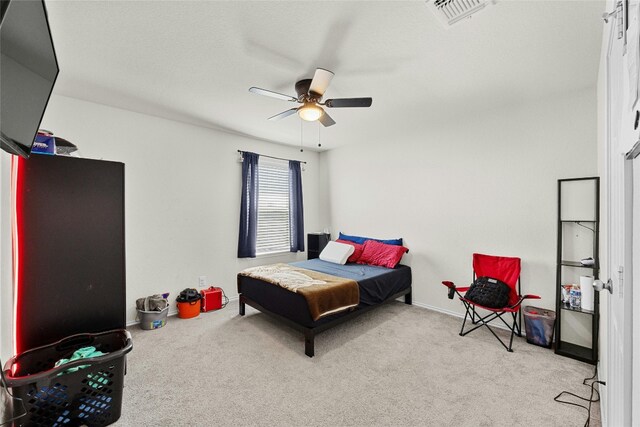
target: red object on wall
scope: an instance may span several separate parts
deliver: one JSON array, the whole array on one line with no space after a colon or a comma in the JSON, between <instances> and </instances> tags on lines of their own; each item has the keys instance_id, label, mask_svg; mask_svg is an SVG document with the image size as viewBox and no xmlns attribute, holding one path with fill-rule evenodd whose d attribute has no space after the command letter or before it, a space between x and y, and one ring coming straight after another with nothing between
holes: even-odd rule
<instances>
[{"instance_id":1,"label":"red object on wall","mask_svg":"<svg viewBox=\"0 0 640 427\"><path fill-rule=\"evenodd\" d=\"M11 181L12 203L12 252L13 274L14 299L13 340L13 346L14 356L23 351L23 347L21 337L20 321L23 313L17 313L21 308L21 287L22 271L23 265L21 264L23 243L22 234L22 222L23 216L22 207L23 183L20 178L25 159L17 156L12 156L11 161Z\"/></svg>"},{"instance_id":2,"label":"red object on wall","mask_svg":"<svg viewBox=\"0 0 640 427\"><path fill-rule=\"evenodd\" d=\"M213 287L213 286L205 290L200 291L202 296L201 305L201 311L206 312L222 308L222 298L223 292L221 288Z\"/></svg>"}]
</instances>

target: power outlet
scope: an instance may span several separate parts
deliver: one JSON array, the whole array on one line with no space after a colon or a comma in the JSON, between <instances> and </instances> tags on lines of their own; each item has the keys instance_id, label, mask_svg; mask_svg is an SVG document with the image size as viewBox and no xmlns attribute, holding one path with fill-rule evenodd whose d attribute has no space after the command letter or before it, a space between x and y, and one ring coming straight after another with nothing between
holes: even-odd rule
<instances>
[{"instance_id":1,"label":"power outlet","mask_svg":"<svg viewBox=\"0 0 640 427\"><path fill-rule=\"evenodd\" d=\"M202 288L206 287L206 283L207 281L206 276L199 276L198 283L199 283L199 287Z\"/></svg>"}]
</instances>

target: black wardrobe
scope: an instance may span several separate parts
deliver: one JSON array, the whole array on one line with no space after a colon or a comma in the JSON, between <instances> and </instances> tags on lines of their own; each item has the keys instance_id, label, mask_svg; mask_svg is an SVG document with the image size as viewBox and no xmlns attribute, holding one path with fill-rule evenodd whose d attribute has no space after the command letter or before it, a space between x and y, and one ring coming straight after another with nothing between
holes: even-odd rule
<instances>
[{"instance_id":1,"label":"black wardrobe","mask_svg":"<svg viewBox=\"0 0 640 427\"><path fill-rule=\"evenodd\" d=\"M91 333L125 328L125 243L124 212L124 163L58 156L33 155L28 159L14 158L15 199L14 258L17 277L16 326L18 352L54 342L73 334L87 332Z\"/></svg>"}]
</instances>

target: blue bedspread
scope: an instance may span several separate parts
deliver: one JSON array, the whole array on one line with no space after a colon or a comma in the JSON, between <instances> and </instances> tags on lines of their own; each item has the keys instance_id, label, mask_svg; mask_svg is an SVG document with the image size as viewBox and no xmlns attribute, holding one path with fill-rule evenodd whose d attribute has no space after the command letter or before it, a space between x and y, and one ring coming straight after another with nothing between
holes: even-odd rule
<instances>
[{"instance_id":1,"label":"blue bedspread","mask_svg":"<svg viewBox=\"0 0 640 427\"><path fill-rule=\"evenodd\" d=\"M386 300L390 296L411 287L411 270L408 266L398 265L395 269L391 269L383 267L357 264L348 264L342 265L329 262L318 259L309 260L291 263L294 266L349 279L354 280L358 283L360 291L360 303L363 305L370 305L379 303Z\"/></svg>"},{"instance_id":2,"label":"blue bedspread","mask_svg":"<svg viewBox=\"0 0 640 427\"><path fill-rule=\"evenodd\" d=\"M381 275L393 270L385 267L356 264L348 264L342 265L321 260L320 258L315 259L291 263L294 266L324 273L354 280L359 281Z\"/></svg>"}]
</instances>

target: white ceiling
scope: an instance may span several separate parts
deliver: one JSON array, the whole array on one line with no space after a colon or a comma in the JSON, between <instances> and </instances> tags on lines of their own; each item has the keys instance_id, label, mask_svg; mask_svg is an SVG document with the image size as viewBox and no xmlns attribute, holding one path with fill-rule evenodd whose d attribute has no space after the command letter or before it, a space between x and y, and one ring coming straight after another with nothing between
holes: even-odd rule
<instances>
[{"instance_id":1,"label":"white ceiling","mask_svg":"<svg viewBox=\"0 0 640 427\"><path fill-rule=\"evenodd\" d=\"M122 1L116 2L47 0L49 18L60 67L56 93L285 144L300 145L301 120L295 115L274 123L265 119L293 106L287 102L248 93L251 85L294 95L294 81L312 76L316 66L332 70L336 74L324 98L372 96L373 106L367 109L331 109L330 114L338 124L320 131L324 149L398 134L408 126L472 114L480 110L494 109L596 86L601 39L604 1L500 1L483 12L449 29L442 27L423 1L349 2L319 1L256 2L234 1ZM318 139L317 123L304 123L305 146L313 146Z\"/></svg>"}]
</instances>

